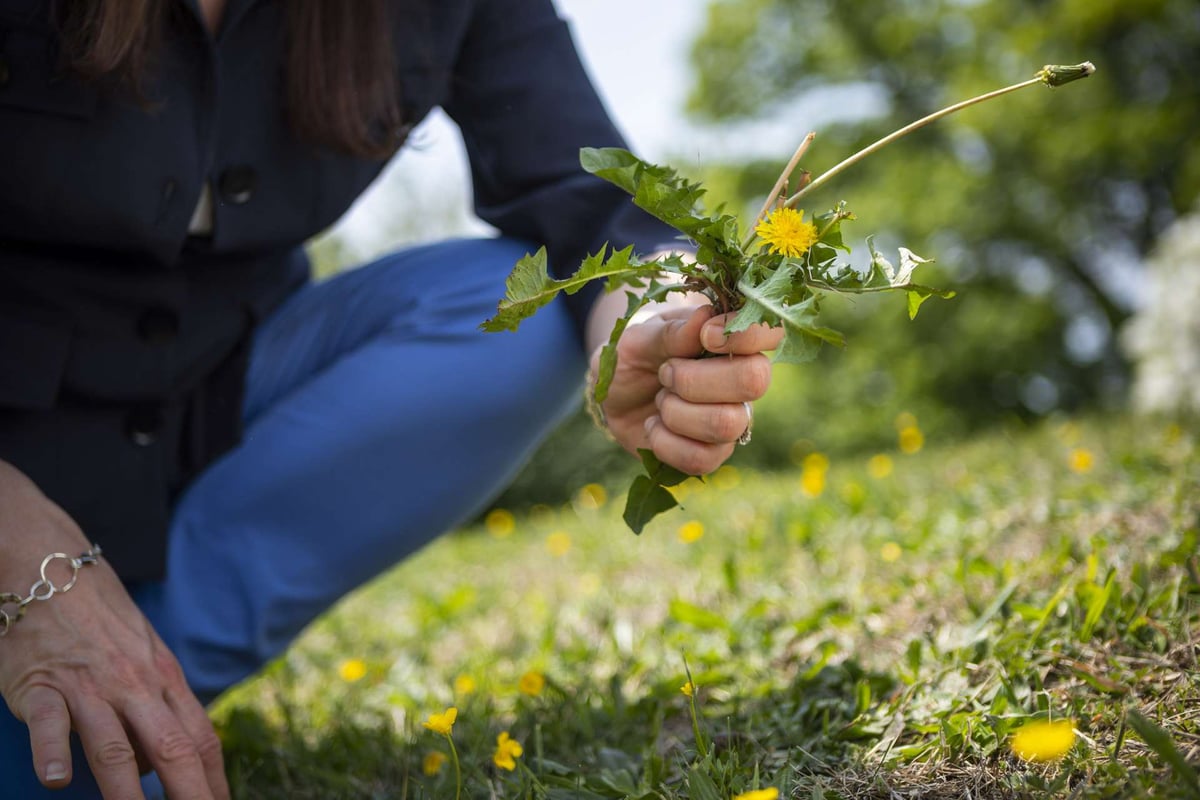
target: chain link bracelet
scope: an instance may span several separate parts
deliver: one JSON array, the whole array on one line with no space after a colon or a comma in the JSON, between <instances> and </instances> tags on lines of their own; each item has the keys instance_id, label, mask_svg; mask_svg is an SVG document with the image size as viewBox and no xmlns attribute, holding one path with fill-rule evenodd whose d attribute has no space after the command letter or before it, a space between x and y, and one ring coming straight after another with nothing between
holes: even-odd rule
<instances>
[{"instance_id":1,"label":"chain link bracelet","mask_svg":"<svg viewBox=\"0 0 1200 800\"><path fill-rule=\"evenodd\" d=\"M93 543L89 550L77 557L71 557L63 553L52 553L42 560L40 568L40 579L32 585L27 596L23 598L15 593L0 593L0 638L6 636L14 624L23 617L26 607L35 601L46 601L55 595L67 592L75 586L81 567L98 564L102 553L100 546ZM70 569L70 578L61 586L55 583L48 574L48 570L55 561L64 561Z\"/></svg>"}]
</instances>

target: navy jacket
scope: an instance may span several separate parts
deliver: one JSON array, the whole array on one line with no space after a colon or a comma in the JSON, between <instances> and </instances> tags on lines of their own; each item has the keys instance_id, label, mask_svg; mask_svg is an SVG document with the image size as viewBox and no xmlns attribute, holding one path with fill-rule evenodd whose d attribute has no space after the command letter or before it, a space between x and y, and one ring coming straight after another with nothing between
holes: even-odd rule
<instances>
[{"instance_id":1,"label":"navy jacket","mask_svg":"<svg viewBox=\"0 0 1200 800\"><path fill-rule=\"evenodd\" d=\"M76 520L127 580L162 576L166 526L173 500L202 467L239 441L242 380L252 325L309 278L303 242L335 221L380 171L384 163L318 149L293 137L281 108L282 3L297 0L229 0L219 37L209 36L193 0L161 0L186 4L184 22L171 26L162 58L146 87L151 106L62 74L49 0L0 0L0 456L25 472ZM674 234L634 209L624 194L579 170L578 148L621 144L580 65L567 29L548 0L427 0L411 3L394 31L404 113L413 124L439 105L461 126L470 158L477 214L506 234L547 246L554 269L567 273L604 242L658 246ZM210 240L189 239L187 225L206 181L215 192L214 233ZM593 296L581 294L572 309L580 319Z\"/></svg>"}]
</instances>

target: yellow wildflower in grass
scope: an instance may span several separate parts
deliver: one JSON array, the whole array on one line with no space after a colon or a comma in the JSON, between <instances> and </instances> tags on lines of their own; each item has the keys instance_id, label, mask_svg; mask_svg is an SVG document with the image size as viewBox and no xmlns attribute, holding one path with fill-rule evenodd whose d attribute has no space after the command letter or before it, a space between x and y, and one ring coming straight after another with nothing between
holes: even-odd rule
<instances>
[{"instance_id":1,"label":"yellow wildflower in grass","mask_svg":"<svg viewBox=\"0 0 1200 800\"><path fill-rule=\"evenodd\" d=\"M491 510L486 516L484 522L487 530L493 537L500 538L504 538L511 535L515 530L516 525L514 515L506 509L499 508Z\"/></svg>"},{"instance_id":2,"label":"yellow wildflower in grass","mask_svg":"<svg viewBox=\"0 0 1200 800\"><path fill-rule=\"evenodd\" d=\"M454 681L454 693L459 696L465 696L476 692L477 684L473 677L467 674L459 674Z\"/></svg>"},{"instance_id":3,"label":"yellow wildflower in grass","mask_svg":"<svg viewBox=\"0 0 1200 800\"><path fill-rule=\"evenodd\" d=\"M692 520L685 523L678 528L677 533L678 539L682 542L688 544L696 542L703 537L705 530L703 523L696 520Z\"/></svg>"},{"instance_id":4,"label":"yellow wildflower in grass","mask_svg":"<svg viewBox=\"0 0 1200 800\"><path fill-rule=\"evenodd\" d=\"M423 774L430 777L438 775L449 758L443 753L436 751L431 751L424 756L422 763L422 768Z\"/></svg>"},{"instance_id":5,"label":"yellow wildflower in grass","mask_svg":"<svg viewBox=\"0 0 1200 800\"><path fill-rule=\"evenodd\" d=\"M803 459L802 466L803 469L823 472L827 472L830 466L830 461L828 457L822 453L818 452L811 452Z\"/></svg>"},{"instance_id":6,"label":"yellow wildflower in grass","mask_svg":"<svg viewBox=\"0 0 1200 800\"><path fill-rule=\"evenodd\" d=\"M884 561L889 563L897 561L902 556L902 549L896 542L890 541L882 545L880 552L880 556Z\"/></svg>"},{"instance_id":7,"label":"yellow wildflower in grass","mask_svg":"<svg viewBox=\"0 0 1200 800\"><path fill-rule=\"evenodd\" d=\"M590 510L596 510L602 507L607 501L607 493L604 487L599 484L594 483L590 483L581 488L577 495L577 504L583 508Z\"/></svg>"},{"instance_id":8,"label":"yellow wildflower in grass","mask_svg":"<svg viewBox=\"0 0 1200 800\"><path fill-rule=\"evenodd\" d=\"M712 475L710 479L714 487L720 490L728 490L733 489L740 485L741 481L741 477L737 468L731 465L723 465Z\"/></svg>"},{"instance_id":9,"label":"yellow wildflower in grass","mask_svg":"<svg viewBox=\"0 0 1200 800\"><path fill-rule=\"evenodd\" d=\"M924 444L924 436L920 428L915 425L910 425L899 430L898 437L898 445L901 451L909 455L914 454L920 451Z\"/></svg>"},{"instance_id":10,"label":"yellow wildflower in grass","mask_svg":"<svg viewBox=\"0 0 1200 800\"><path fill-rule=\"evenodd\" d=\"M1091 451L1084 448L1075 448L1069 453L1068 466L1074 473L1083 474L1091 471L1094 466L1095 460L1094 456Z\"/></svg>"},{"instance_id":11,"label":"yellow wildflower in grass","mask_svg":"<svg viewBox=\"0 0 1200 800\"><path fill-rule=\"evenodd\" d=\"M426 721L422 723L424 727L436 733L447 736L451 734L457 715L457 707L450 707L441 713L431 713Z\"/></svg>"},{"instance_id":12,"label":"yellow wildflower in grass","mask_svg":"<svg viewBox=\"0 0 1200 800\"><path fill-rule=\"evenodd\" d=\"M775 786L762 789L749 791L734 796L732 800L776 800L779 796L779 791Z\"/></svg>"},{"instance_id":13,"label":"yellow wildflower in grass","mask_svg":"<svg viewBox=\"0 0 1200 800\"><path fill-rule=\"evenodd\" d=\"M884 479L891 475L894 467L892 458L885 454L876 454L869 459L867 467L869 475L873 478L878 479Z\"/></svg>"},{"instance_id":14,"label":"yellow wildflower in grass","mask_svg":"<svg viewBox=\"0 0 1200 800\"><path fill-rule=\"evenodd\" d=\"M695 684L689 680L680 687L680 692L689 698L693 698L695 695Z\"/></svg>"},{"instance_id":15,"label":"yellow wildflower in grass","mask_svg":"<svg viewBox=\"0 0 1200 800\"><path fill-rule=\"evenodd\" d=\"M338 667L338 673L342 680L352 683L361 680L367 673L367 666L363 660L359 659L349 659L341 662Z\"/></svg>"},{"instance_id":16,"label":"yellow wildflower in grass","mask_svg":"<svg viewBox=\"0 0 1200 800\"><path fill-rule=\"evenodd\" d=\"M515 759L523 755L523 748L521 744L510 737L507 732L502 732L497 739L497 746L492 760L496 766L511 771L515 770L516 766Z\"/></svg>"},{"instance_id":17,"label":"yellow wildflower in grass","mask_svg":"<svg viewBox=\"0 0 1200 800\"><path fill-rule=\"evenodd\" d=\"M812 222L804 222L803 217L804 212L789 208L777 208L755 227L755 232L768 246L772 252L793 258L802 256L818 240L818 230Z\"/></svg>"},{"instance_id":18,"label":"yellow wildflower in grass","mask_svg":"<svg viewBox=\"0 0 1200 800\"><path fill-rule=\"evenodd\" d=\"M570 551L572 544L569 534L563 531L556 531L549 534L546 539L546 547L550 554L556 557L560 557L564 556Z\"/></svg>"},{"instance_id":19,"label":"yellow wildflower in grass","mask_svg":"<svg viewBox=\"0 0 1200 800\"><path fill-rule=\"evenodd\" d=\"M822 494L825 488L826 480L826 472L822 470L805 468L802 472L800 480L800 487L802 492L807 496L811 498L817 498Z\"/></svg>"},{"instance_id":20,"label":"yellow wildflower in grass","mask_svg":"<svg viewBox=\"0 0 1200 800\"><path fill-rule=\"evenodd\" d=\"M1011 746L1012 752L1024 761L1043 763L1058 760L1067 754L1074 744L1075 738L1074 722L1070 720L1061 720L1056 722L1042 721L1029 722L1015 732L1012 738Z\"/></svg>"},{"instance_id":21,"label":"yellow wildflower in grass","mask_svg":"<svg viewBox=\"0 0 1200 800\"><path fill-rule=\"evenodd\" d=\"M518 688L521 693L533 697L540 695L545 685L545 679L543 675L536 671L528 671L521 676L518 683Z\"/></svg>"}]
</instances>

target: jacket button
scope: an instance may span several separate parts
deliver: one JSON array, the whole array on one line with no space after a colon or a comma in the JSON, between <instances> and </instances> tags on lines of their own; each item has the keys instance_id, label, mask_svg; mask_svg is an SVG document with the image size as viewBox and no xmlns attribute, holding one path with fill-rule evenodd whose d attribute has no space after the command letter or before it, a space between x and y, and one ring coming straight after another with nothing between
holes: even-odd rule
<instances>
[{"instance_id":1,"label":"jacket button","mask_svg":"<svg viewBox=\"0 0 1200 800\"><path fill-rule=\"evenodd\" d=\"M218 189L222 198L228 203L235 205L243 205L250 201L256 189L257 181L257 172L251 167L243 165L229 167L224 170L218 178Z\"/></svg>"},{"instance_id":2,"label":"jacket button","mask_svg":"<svg viewBox=\"0 0 1200 800\"><path fill-rule=\"evenodd\" d=\"M178 315L173 311L166 308L151 308L144 312L138 320L137 325L138 336L144 341L153 345L165 345L174 341L178 336L180 325Z\"/></svg>"},{"instance_id":3,"label":"jacket button","mask_svg":"<svg viewBox=\"0 0 1200 800\"><path fill-rule=\"evenodd\" d=\"M140 447L148 447L156 442L163 426L163 414L159 408L152 406L143 406L132 409L126 420L126 433L131 442Z\"/></svg>"}]
</instances>

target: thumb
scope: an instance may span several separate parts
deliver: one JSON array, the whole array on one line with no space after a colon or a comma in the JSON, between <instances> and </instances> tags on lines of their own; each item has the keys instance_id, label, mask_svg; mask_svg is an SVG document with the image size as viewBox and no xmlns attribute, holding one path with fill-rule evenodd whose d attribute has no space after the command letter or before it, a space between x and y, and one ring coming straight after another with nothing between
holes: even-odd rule
<instances>
[{"instance_id":1,"label":"thumb","mask_svg":"<svg viewBox=\"0 0 1200 800\"><path fill-rule=\"evenodd\" d=\"M704 353L705 349L701 342L700 333L706 322L714 316L715 312L712 306L703 306L695 308L678 310L673 313L667 312L660 317L662 324L656 335L656 345L662 361L671 358L696 358Z\"/></svg>"}]
</instances>

